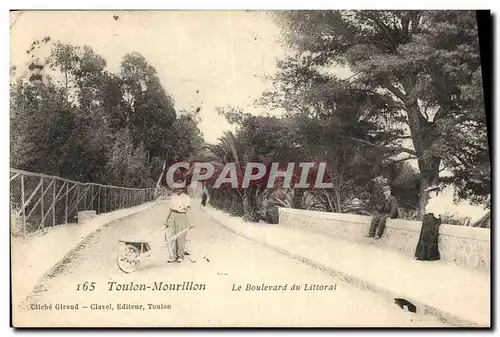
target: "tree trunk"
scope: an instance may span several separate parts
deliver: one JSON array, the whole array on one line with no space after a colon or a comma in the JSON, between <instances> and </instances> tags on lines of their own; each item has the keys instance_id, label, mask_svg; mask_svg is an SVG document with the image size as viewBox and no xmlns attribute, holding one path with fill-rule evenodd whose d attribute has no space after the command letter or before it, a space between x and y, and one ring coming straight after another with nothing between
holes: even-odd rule
<instances>
[{"instance_id":1,"label":"tree trunk","mask_svg":"<svg viewBox=\"0 0 500 337\"><path fill-rule=\"evenodd\" d=\"M441 162L441 158L433 157L431 159L425 160L419 160L420 178L419 208L419 219L423 219L425 212L425 208L428 202L429 198L429 192L425 191L428 187L439 183L439 166Z\"/></svg>"},{"instance_id":2,"label":"tree trunk","mask_svg":"<svg viewBox=\"0 0 500 337\"><path fill-rule=\"evenodd\" d=\"M429 150L439 136L437 133L437 129L433 127L433 123L426 120L421 114L417 101L414 101L405 103L408 108L408 124L410 128L411 135L414 148L417 155L420 174L419 212L418 213L421 220L425 214L425 210L429 197L429 193L425 190L432 185L439 183L439 167L441 162L441 158L432 155Z\"/></svg>"}]
</instances>

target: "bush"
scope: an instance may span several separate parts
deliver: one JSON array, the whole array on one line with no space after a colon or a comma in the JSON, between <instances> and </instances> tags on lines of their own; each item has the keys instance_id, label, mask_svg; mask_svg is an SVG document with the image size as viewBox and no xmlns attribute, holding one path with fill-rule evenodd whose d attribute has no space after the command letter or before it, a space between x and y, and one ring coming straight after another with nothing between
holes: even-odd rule
<instances>
[{"instance_id":1,"label":"bush","mask_svg":"<svg viewBox=\"0 0 500 337\"><path fill-rule=\"evenodd\" d=\"M232 199L230 205L228 212L229 213L234 216L243 216L244 214L244 210L243 205L241 200L237 200L240 198L238 197Z\"/></svg>"},{"instance_id":2,"label":"bush","mask_svg":"<svg viewBox=\"0 0 500 337\"><path fill-rule=\"evenodd\" d=\"M419 217L418 210L402 208L398 208L398 218L399 218L407 220L412 220L419 221Z\"/></svg>"},{"instance_id":3,"label":"bush","mask_svg":"<svg viewBox=\"0 0 500 337\"><path fill-rule=\"evenodd\" d=\"M463 217L457 216L450 214L446 214L442 215L442 224L456 225L459 226L469 226L471 222L471 218L469 217Z\"/></svg>"},{"instance_id":4,"label":"bush","mask_svg":"<svg viewBox=\"0 0 500 337\"><path fill-rule=\"evenodd\" d=\"M276 205L274 205L267 208L265 216L265 220L267 223L274 224L278 224L279 222L279 213L278 208L280 208Z\"/></svg>"}]
</instances>

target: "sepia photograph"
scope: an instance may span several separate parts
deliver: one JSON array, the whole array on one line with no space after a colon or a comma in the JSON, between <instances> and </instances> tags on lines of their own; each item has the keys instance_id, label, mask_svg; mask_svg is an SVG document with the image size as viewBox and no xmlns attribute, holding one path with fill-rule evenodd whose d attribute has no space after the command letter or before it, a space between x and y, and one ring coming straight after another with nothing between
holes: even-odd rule
<instances>
[{"instance_id":1,"label":"sepia photograph","mask_svg":"<svg viewBox=\"0 0 500 337\"><path fill-rule=\"evenodd\" d=\"M491 12L470 10L331 10L10 10L9 164L10 174L10 262L11 328L400 328L492 328L491 249L491 143L492 125Z\"/></svg>"}]
</instances>

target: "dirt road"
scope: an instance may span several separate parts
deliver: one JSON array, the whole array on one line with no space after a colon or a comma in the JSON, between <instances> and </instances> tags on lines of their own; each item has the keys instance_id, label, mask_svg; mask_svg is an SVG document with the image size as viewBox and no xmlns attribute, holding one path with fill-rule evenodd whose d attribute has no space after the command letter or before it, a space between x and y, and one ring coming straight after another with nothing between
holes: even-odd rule
<instances>
[{"instance_id":1,"label":"dirt road","mask_svg":"<svg viewBox=\"0 0 500 337\"><path fill-rule=\"evenodd\" d=\"M167 214L165 205L158 205L147 211L108 225L89 237L57 270L42 280L21 309L14 309L14 326L113 327L181 327L216 326L220 327L277 326L328 326L332 327L415 326L443 326L432 318L410 313L372 293L357 289L318 270L229 232L198 209L193 210L191 218L196 227L188 233L188 248L191 254L189 259L179 264L166 264L167 251L162 248L142 264L135 273L126 274L117 269L116 258L120 238L133 235L150 237L160 246L164 235L159 231ZM269 290L256 290L266 286Z\"/></svg>"}]
</instances>

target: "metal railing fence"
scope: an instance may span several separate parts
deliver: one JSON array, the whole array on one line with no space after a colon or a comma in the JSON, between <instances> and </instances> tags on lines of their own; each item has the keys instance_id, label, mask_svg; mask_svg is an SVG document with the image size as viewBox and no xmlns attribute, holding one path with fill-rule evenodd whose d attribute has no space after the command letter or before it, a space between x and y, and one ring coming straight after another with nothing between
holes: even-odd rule
<instances>
[{"instance_id":1,"label":"metal railing fence","mask_svg":"<svg viewBox=\"0 0 500 337\"><path fill-rule=\"evenodd\" d=\"M94 210L98 214L109 212L124 208L132 207L155 199L155 188L140 189L111 186L92 183L83 183L57 177L10 168L10 189L11 223L17 220L17 228L24 235L29 232L33 232L51 226L75 222L79 211Z\"/></svg>"}]
</instances>

